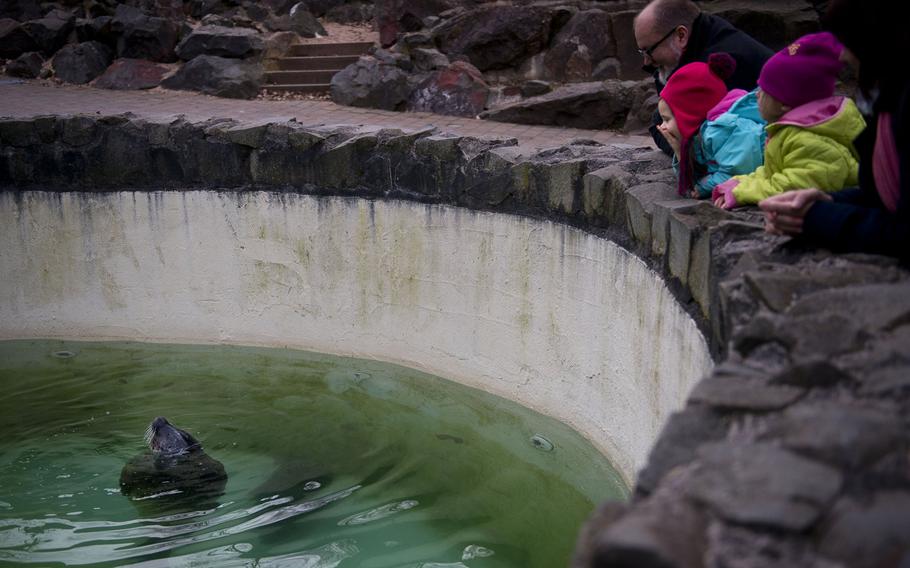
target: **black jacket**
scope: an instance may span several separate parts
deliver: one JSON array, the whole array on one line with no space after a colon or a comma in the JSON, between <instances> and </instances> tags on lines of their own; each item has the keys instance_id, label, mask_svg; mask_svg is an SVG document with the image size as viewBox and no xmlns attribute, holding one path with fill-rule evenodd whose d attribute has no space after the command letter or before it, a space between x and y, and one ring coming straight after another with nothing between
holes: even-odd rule
<instances>
[{"instance_id":1,"label":"black jacket","mask_svg":"<svg viewBox=\"0 0 910 568\"><path fill-rule=\"evenodd\" d=\"M804 220L803 238L817 245L841 252L863 252L897 257L905 264L910 264L910 81L907 81L892 102L877 105L875 116L869 121L866 130L854 141L860 156L859 188L849 189L831 194L834 202L818 201L810 208ZM878 114L882 111L890 111L899 160L900 182L900 195L896 213L891 213L885 208L878 194L874 178L872 162L877 130Z\"/></svg>"},{"instance_id":2,"label":"black jacket","mask_svg":"<svg viewBox=\"0 0 910 568\"><path fill-rule=\"evenodd\" d=\"M762 66L774 54L771 50L744 32L740 31L725 20L717 16L701 13L693 24L689 41L677 68L696 61L706 62L711 53L725 52L731 55L737 62L736 70L726 83L728 89L740 88L749 91L755 88ZM668 155L672 155L672 150L656 127L662 122L658 112L652 116L652 124L649 130L657 145ZM655 85L659 94L664 85L660 82L658 73L654 71Z\"/></svg>"}]
</instances>

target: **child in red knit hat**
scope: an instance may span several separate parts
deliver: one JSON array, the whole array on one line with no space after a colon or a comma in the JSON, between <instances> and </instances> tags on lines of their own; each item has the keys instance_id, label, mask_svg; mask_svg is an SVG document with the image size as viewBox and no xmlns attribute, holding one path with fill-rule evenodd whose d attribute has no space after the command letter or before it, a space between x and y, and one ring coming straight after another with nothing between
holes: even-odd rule
<instances>
[{"instance_id":1,"label":"child in red knit hat","mask_svg":"<svg viewBox=\"0 0 910 568\"><path fill-rule=\"evenodd\" d=\"M728 91L724 82L735 69L735 60L726 53L714 53L709 58L708 63L696 62L685 65L675 72L661 91L658 106L663 122L658 128L673 148L675 153L674 166L678 168L678 194L698 198L710 197L715 186L738 174L750 173L761 165L765 123L758 111L756 93L739 90Z\"/></svg>"},{"instance_id":2,"label":"child in red knit hat","mask_svg":"<svg viewBox=\"0 0 910 568\"><path fill-rule=\"evenodd\" d=\"M853 101L848 98L834 95L835 84L842 65L840 58L843 47L831 33L823 32L804 36L776 54L765 63L759 78L759 109L769 124L767 128L768 142L765 148L764 165L749 175L737 176L716 187L712 197L716 205L727 209L742 205L755 204L768 197L794 189L817 188L826 191L835 191L858 184L858 155L852 142L865 127L865 122Z\"/></svg>"}]
</instances>

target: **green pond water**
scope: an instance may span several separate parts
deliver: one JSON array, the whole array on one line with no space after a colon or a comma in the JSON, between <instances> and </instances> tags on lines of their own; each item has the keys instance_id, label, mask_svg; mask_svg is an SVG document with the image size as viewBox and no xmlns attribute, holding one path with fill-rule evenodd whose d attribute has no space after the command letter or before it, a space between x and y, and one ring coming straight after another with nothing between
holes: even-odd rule
<instances>
[{"instance_id":1,"label":"green pond water","mask_svg":"<svg viewBox=\"0 0 910 568\"><path fill-rule=\"evenodd\" d=\"M599 501L628 496L611 464L578 434L562 424L503 399L396 365L289 350L239 347L45 341L7 341L0 346L0 565L18 565L335 567L532 567L551 568L567 566L579 527ZM181 508L157 499L132 500L120 493L119 476L125 462L144 451L143 433L155 416L163 416L201 441L208 455L223 463L229 477L222 496L205 508Z\"/></svg>"}]
</instances>

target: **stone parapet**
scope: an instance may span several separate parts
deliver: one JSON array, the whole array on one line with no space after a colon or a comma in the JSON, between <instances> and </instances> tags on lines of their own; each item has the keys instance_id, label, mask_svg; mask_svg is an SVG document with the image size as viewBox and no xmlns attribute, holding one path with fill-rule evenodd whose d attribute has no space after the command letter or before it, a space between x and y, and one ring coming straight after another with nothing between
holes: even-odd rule
<instances>
[{"instance_id":1,"label":"stone parapet","mask_svg":"<svg viewBox=\"0 0 910 568\"><path fill-rule=\"evenodd\" d=\"M899 566L910 561L910 273L888 258L863 255L838 255L802 248L790 240L765 234L755 212L727 212L677 196L667 158L651 149L582 141L533 153L520 149L514 140L483 140L426 131L305 126L296 122L247 124L225 119L194 123L181 119L152 122L126 115L45 117L0 120L0 187L10 191L33 188L73 191L220 189L227 191L257 189L313 194L405 199L550 219L610 238L647 261L666 280L679 301L700 324L719 364L691 393L686 407L670 418L639 475L630 503L605 503L581 532L575 566L696 567L858 567Z\"/></svg>"}]
</instances>

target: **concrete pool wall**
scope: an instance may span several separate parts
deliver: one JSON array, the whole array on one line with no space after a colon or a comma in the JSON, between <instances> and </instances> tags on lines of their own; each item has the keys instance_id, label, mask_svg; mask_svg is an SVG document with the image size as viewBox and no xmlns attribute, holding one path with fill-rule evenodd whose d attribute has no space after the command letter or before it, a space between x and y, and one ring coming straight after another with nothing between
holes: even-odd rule
<instances>
[{"instance_id":1,"label":"concrete pool wall","mask_svg":"<svg viewBox=\"0 0 910 568\"><path fill-rule=\"evenodd\" d=\"M707 345L691 317L682 310L658 274L613 242L558 223L439 205L254 191L239 193L207 191L68 193L31 191L0 194L0 219L0 240L5 243L0 259L0 338L55 337L203 343L218 342L293 347L335 354L374 358L407 365L509 398L571 425L607 454L630 484L668 415L681 406L693 384L712 368Z\"/></svg>"}]
</instances>

